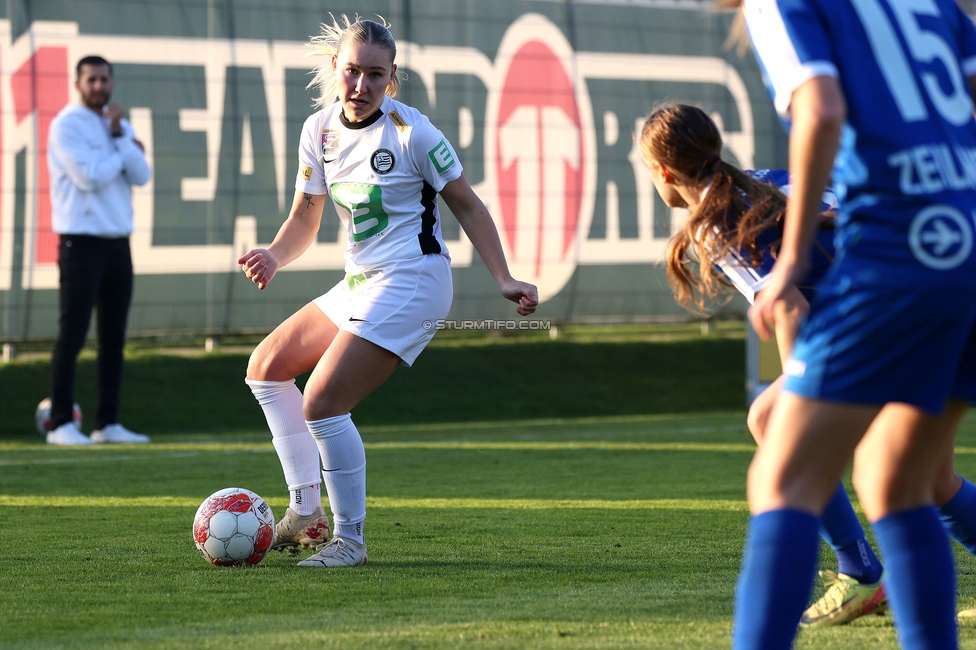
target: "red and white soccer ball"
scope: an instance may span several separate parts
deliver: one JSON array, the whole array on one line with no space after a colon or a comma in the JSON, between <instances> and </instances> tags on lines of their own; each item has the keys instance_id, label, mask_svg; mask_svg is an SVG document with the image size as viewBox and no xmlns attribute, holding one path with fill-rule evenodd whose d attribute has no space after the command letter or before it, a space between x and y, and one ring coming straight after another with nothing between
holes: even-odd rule
<instances>
[{"instance_id":1,"label":"red and white soccer ball","mask_svg":"<svg viewBox=\"0 0 976 650\"><path fill-rule=\"evenodd\" d=\"M51 398L44 398L38 405L35 414L35 420L38 432L44 437L51 429ZM73 420L80 430L82 422L82 412L80 407L77 403L73 403Z\"/></svg>"},{"instance_id":2,"label":"red and white soccer ball","mask_svg":"<svg viewBox=\"0 0 976 650\"><path fill-rule=\"evenodd\" d=\"M275 520L270 506L257 494L246 489L233 487L215 492L200 505L195 515L193 525L193 536L196 546L206 560L217 566L254 565L261 561L269 550L273 541Z\"/></svg>"}]
</instances>

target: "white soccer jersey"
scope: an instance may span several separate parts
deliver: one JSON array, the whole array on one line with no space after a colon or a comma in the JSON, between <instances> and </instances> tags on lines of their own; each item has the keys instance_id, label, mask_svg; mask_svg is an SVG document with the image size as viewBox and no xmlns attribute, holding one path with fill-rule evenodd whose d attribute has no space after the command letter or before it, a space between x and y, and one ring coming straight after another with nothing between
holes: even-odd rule
<instances>
[{"instance_id":1,"label":"white soccer jersey","mask_svg":"<svg viewBox=\"0 0 976 650\"><path fill-rule=\"evenodd\" d=\"M352 274L396 260L410 259L426 254L449 255L442 234L436 195L447 183L460 177L462 167L451 144L419 111L387 96L380 110L364 122L349 124L342 115L340 103L335 103L309 117L303 128L299 152L299 167L296 190L315 195L329 194L347 231L346 272Z\"/></svg>"}]
</instances>

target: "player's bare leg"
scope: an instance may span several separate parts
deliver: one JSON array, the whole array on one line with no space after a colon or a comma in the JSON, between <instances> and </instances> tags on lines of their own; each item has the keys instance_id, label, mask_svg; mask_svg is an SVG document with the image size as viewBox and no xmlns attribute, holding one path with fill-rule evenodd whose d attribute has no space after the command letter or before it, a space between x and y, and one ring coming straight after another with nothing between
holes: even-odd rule
<instances>
[{"instance_id":1,"label":"player's bare leg","mask_svg":"<svg viewBox=\"0 0 976 650\"><path fill-rule=\"evenodd\" d=\"M927 415L909 407L892 405L896 407L884 414L887 418L887 426L916 432L920 435L934 436L942 440L941 458L936 469L929 494L932 501L936 504L939 517L950 536L972 553L976 547L976 514L973 507L976 487L954 472L953 458L956 430L968 407L963 401L949 400L942 415L938 417ZM877 452L875 448L863 444L864 449L857 449L863 467L870 468L873 460L870 454ZM888 497L889 501L904 498L902 486L896 486L893 497ZM900 456L909 456L903 463L912 464L914 450L900 451ZM976 616L976 610L968 609L959 612L959 616L964 618ZM897 447L885 449L883 453L897 454ZM871 480L869 476L864 476L863 481Z\"/></svg>"},{"instance_id":2,"label":"player's bare leg","mask_svg":"<svg viewBox=\"0 0 976 650\"><path fill-rule=\"evenodd\" d=\"M864 437L855 454L853 481L868 520L876 521L892 513L935 503L934 485L941 471L945 471L946 459L951 459L957 427L965 408L950 408L940 417L931 416L910 405L891 403L884 407Z\"/></svg>"},{"instance_id":3,"label":"player's bare leg","mask_svg":"<svg viewBox=\"0 0 976 650\"><path fill-rule=\"evenodd\" d=\"M876 407L848 405L807 399L784 391L773 409L766 437L750 467L748 479L749 510L755 514L786 507L819 515L845 470L861 437L878 411Z\"/></svg>"},{"instance_id":4,"label":"player's bare leg","mask_svg":"<svg viewBox=\"0 0 976 650\"><path fill-rule=\"evenodd\" d=\"M287 381L315 368L338 333L338 327L313 303L309 303L276 327L253 351L248 362L247 375L248 379L275 381Z\"/></svg>"},{"instance_id":5,"label":"player's bare leg","mask_svg":"<svg viewBox=\"0 0 976 650\"><path fill-rule=\"evenodd\" d=\"M340 331L313 371L306 385L305 412L309 429L318 444L323 466L323 475L334 517L335 528L333 539L315 555L299 563L303 567L349 567L367 563L367 552L364 536L366 459L362 440L350 416L351 409L388 379L400 364L400 358L389 351L346 331Z\"/></svg>"},{"instance_id":6,"label":"player's bare leg","mask_svg":"<svg viewBox=\"0 0 976 650\"><path fill-rule=\"evenodd\" d=\"M400 364L400 358L390 351L347 331L339 331L325 353L318 360L306 384L305 397L305 419L319 419L341 415L347 413L388 379Z\"/></svg>"},{"instance_id":7,"label":"player's bare leg","mask_svg":"<svg viewBox=\"0 0 976 650\"><path fill-rule=\"evenodd\" d=\"M818 534L820 515L833 494L860 438L877 412L877 408L846 405L803 398L791 393L784 393L776 401L768 424L765 438L750 467L748 478L748 494L751 516L736 599L733 647L761 647L755 636L774 629L778 640L791 639L810 598L819 552Z\"/></svg>"},{"instance_id":8,"label":"player's bare leg","mask_svg":"<svg viewBox=\"0 0 976 650\"><path fill-rule=\"evenodd\" d=\"M820 576L825 585L824 591L803 613L800 624L805 627L818 627L844 624L872 612L882 613L884 606L883 567L870 544L841 482L821 516L820 535L837 554L838 566L837 571L821 571ZM754 399L747 416L747 424L757 444L762 444L771 411L782 391L786 376L781 375Z\"/></svg>"},{"instance_id":9,"label":"player's bare leg","mask_svg":"<svg viewBox=\"0 0 976 650\"><path fill-rule=\"evenodd\" d=\"M315 367L339 330L316 305L310 303L286 320L258 345L249 361L246 381L265 412L289 490L290 504L284 515L276 524L273 549L298 553L302 549L314 548L328 541L331 534L328 517L321 503L321 478L318 448L307 428L303 412L303 398L294 381L295 377Z\"/></svg>"},{"instance_id":10,"label":"player's bare leg","mask_svg":"<svg viewBox=\"0 0 976 650\"><path fill-rule=\"evenodd\" d=\"M785 375L781 375L771 383L752 401L747 416L747 425L750 432L757 444L761 445L764 437L770 414L777 398L782 392L782 388L785 381Z\"/></svg>"},{"instance_id":11,"label":"player's bare leg","mask_svg":"<svg viewBox=\"0 0 976 650\"><path fill-rule=\"evenodd\" d=\"M875 522L892 513L911 510L932 503L935 477L943 472L951 472L952 434L959 420L953 417L933 418L910 406L902 404L888 404L878 413L855 452L854 482L868 518ZM861 585L843 575L821 572L830 586L822 598L805 613L801 623L809 619L815 622L830 616L830 625L849 621L842 610L860 608L874 611L884 602L884 592L880 581L875 585ZM936 436L943 438L942 448L931 443ZM931 432L931 437L923 439L925 432ZM828 608L835 608L836 614L828 612ZM945 458L951 460L946 468Z\"/></svg>"},{"instance_id":12,"label":"player's bare leg","mask_svg":"<svg viewBox=\"0 0 976 650\"><path fill-rule=\"evenodd\" d=\"M948 527L935 506L934 485L952 453L956 429L965 409L952 406L937 418L909 405L893 403L885 406L859 446L854 459L854 484L889 568L886 585L889 604L902 627L900 631L914 638L942 638L941 644L955 634L955 570L946 531Z\"/></svg>"}]
</instances>

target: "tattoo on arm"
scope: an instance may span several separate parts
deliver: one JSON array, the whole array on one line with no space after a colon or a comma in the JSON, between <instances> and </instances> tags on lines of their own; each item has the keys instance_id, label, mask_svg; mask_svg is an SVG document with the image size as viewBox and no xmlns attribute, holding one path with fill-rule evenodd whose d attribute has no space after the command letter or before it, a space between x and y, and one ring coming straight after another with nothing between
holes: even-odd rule
<instances>
[{"instance_id":1,"label":"tattoo on arm","mask_svg":"<svg viewBox=\"0 0 976 650\"><path fill-rule=\"evenodd\" d=\"M314 204L312 199L312 195L307 193L303 193L303 197L307 203L306 204L306 208L311 208Z\"/></svg>"}]
</instances>

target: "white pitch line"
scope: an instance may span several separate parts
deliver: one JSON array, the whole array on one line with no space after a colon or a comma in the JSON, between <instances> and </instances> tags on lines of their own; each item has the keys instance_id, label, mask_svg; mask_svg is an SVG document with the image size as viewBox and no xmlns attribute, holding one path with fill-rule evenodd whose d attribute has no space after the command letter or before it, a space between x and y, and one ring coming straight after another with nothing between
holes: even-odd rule
<instances>
[{"instance_id":1,"label":"white pitch line","mask_svg":"<svg viewBox=\"0 0 976 650\"><path fill-rule=\"evenodd\" d=\"M56 458L15 460L0 460L0 466L44 465L51 464L92 463L132 460L135 456L127 455L106 456L96 455ZM192 452L176 452L162 455L162 457L190 457L200 455L200 452L190 451ZM254 450L241 450L241 453L252 453Z\"/></svg>"},{"instance_id":2,"label":"white pitch line","mask_svg":"<svg viewBox=\"0 0 976 650\"><path fill-rule=\"evenodd\" d=\"M755 453L754 443L718 443L644 442L577 440L561 441L526 440L510 441L466 440L462 441L425 441L381 442L365 443L366 449L375 451L409 449L489 451L571 451L586 450L609 451L686 452ZM156 453L141 455L102 455L95 453L84 453L78 456L47 458L34 458L19 460L0 460L0 466L19 466L127 461L136 458L159 457L170 458L191 457L210 452L229 454L273 453L273 448L268 443L256 443L252 445L233 443L224 448L214 443L195 445L191 443L182 443L167 446L174 451L160 455L162 445L152 448L144 448L139 451Z\"/></svg>"},{"instance_id":3,"label":"white pitch line","mask_svg":"<svg viewBox=\"0 0 976 650\"><path fill-rule=\"evenodd\" d=\"M609 500L603 499L497 499L475 498L427 498L413 499L389 497L367 497L367 506L373 508L410 509L449 509L541 510L564 509L718 511L746 512L748 508L745 500L687 499ZM0 495L0 507L173 507L196 508L204 497L144 496L139 497L93 496ZM274 508L282 508L288 504L285 499L268 499L269 504Z\"/></svg>"},{"instance_id":4,"label":"white pitch line","mask_svg":"<svg viewBox=\"0 0 976 650\"><path fill-rule=\"evenodd\" d=\"M482 451L490 450L513 451L562 451L590 450L609 451L669 451L712 452L736 452L755 453L756 446L751 443L691 443L677 442L655 443L600 441L568 441L564 442L526 441L509 442L475 441L463 442L386 442L365 444L367 449L424 449L439 450L452 449Z\"/></svg>"}]
</instances>

